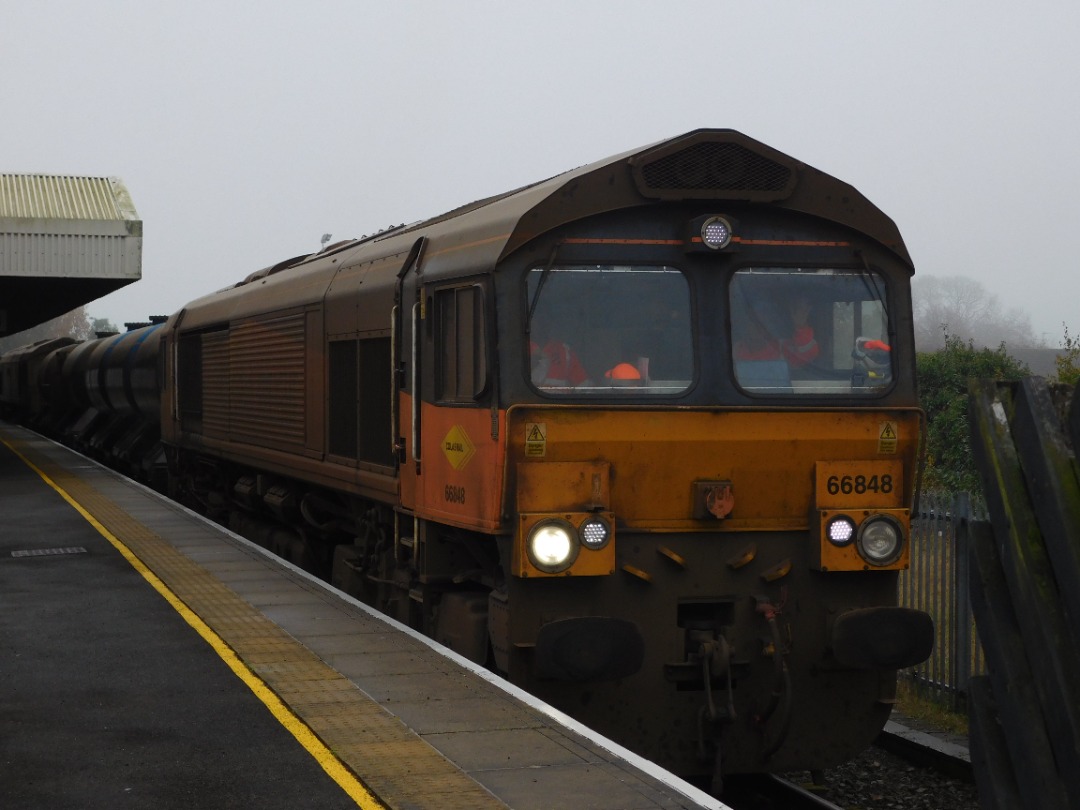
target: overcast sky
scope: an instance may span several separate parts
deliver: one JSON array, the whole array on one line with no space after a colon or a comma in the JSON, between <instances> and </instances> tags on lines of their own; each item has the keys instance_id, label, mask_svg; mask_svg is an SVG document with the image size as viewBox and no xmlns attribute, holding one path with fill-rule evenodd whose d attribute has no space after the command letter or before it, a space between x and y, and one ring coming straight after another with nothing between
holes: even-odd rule
<instances>
[{"instance_id":1,"label":"overcast sky","mask_svg":"<svg viewBox=\"0 0 1080 810\"><path fill-rule=\"evenodd\" d=\"M1074 245L1080 208L1080 7L1076 0L751 1L546 0L539 2L312 0L155 0L13 0L5 5L0 37L0 172L120 176L144 222L143 281L88 305L89 314L119 323L173 312L189 301L282 259L317 250L324 232L339 240L420 218L698 127L731 127L854 185L898 223L920 274L975 277L1008 306L1028 312L1036 335L1057 346L1064 322L1080 333L1080 265Z\"/></svg>"}]
</instances>

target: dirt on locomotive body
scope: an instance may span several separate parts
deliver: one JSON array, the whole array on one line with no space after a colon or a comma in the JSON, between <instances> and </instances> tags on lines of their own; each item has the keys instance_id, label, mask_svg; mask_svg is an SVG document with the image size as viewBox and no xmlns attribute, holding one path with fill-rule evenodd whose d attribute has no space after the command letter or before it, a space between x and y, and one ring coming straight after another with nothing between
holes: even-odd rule
<instances>
[{"instance_id":1,"label":"dirt on locomotive body","mask_svg":"<svg viewBox=\"0 0 1080 810\"><path fill-rule=\"evenodd\" d=\"M910 295L911 261L894 223L852 187L732 130L698 130L413 224L276 264L184 307L166 322L86 343L16 351L0 359L0 403L90 453L146 480L476 661L487 664L563 711L678 774L719 780L726 773L826 768L859 753L884 726L894 699L896 670L926 659L934 633L929 615L897 606L897 572L906 567L923 417L917 403Z\"/></svg>"}]
</instances>

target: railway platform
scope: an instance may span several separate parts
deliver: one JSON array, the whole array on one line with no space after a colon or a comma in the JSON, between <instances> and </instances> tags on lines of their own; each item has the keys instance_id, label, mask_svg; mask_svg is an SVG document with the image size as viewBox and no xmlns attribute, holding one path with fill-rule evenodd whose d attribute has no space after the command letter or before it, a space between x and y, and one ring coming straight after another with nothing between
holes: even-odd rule
<instances>
[{"instance_id":1,"label":"railway platform","mask_svg":"<svg viewBox=\"0 0 1080 810\"><path fill-rule=\"evenodd\" d=\"M971 781L973 777L970 747L967 736L952 733L895 713L875 740L878 746L898 755L943 772L952 777Z\"/></svg>"},{"instance_id":2,"label":"railway platform","mask_svg":"<svg viewBox=\"0 0 1080 810\"><path fill-rule=\"evenodd\" d=\"M0 805L9 810L28 808L512 808L724 808L723 804L582 727L531 697L253 545L129 480L22 428L0 422Z\"/></svg>"}]
</instances>

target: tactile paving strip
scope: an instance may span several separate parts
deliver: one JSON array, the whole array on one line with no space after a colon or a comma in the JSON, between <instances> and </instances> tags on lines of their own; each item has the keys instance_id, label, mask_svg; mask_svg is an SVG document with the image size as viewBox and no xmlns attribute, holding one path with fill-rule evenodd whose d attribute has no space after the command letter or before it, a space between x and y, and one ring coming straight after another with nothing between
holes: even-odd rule
<instances>
[{"instance_id":1,"label":"tactile paving strip","mask_svg":"<svg viewBox=\"0 0 1080 810\"><path fill-rule=\"evenodd\" d=\"M353 684L201 567L129 514L84 477L57 464L30 443L9 435L10 443L120 541L231 648L245 665L266 684L377 797L390 808L506 808L501 802ZM84 466L96 475L109 475Z\"/></svg>"}]
</instances>

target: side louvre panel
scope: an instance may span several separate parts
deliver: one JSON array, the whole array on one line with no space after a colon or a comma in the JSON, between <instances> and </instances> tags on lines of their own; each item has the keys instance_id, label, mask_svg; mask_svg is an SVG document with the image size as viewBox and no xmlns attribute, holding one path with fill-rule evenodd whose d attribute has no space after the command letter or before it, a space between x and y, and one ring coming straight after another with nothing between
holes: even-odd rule
<instances>
[{"instance_id":1,"label":"side louvre panel","mask_svg":"<svg viewBox=\"0 0 1080 810\"><path fill-rule=\"evenodd\" d=\"M203 382L202 421L204 435L220 438L227 438L229 400L228 395L229 373L229 334L227 330L205 333L202 337Z\"/></svg>"},{"instance_id":2,"label":"side louvre panel","mask_svg":"<svg viewBox=\"0 0 1080 810\"><path fill-rule=\"evenodd\" d=\"M285 445L303 446L305 441L306 346L305 313L297 313L271 319L235 324L230 331L227 364L231 385L229 389L230 435L234 439L269 447Z\"/></svg>"}]
</instances>

